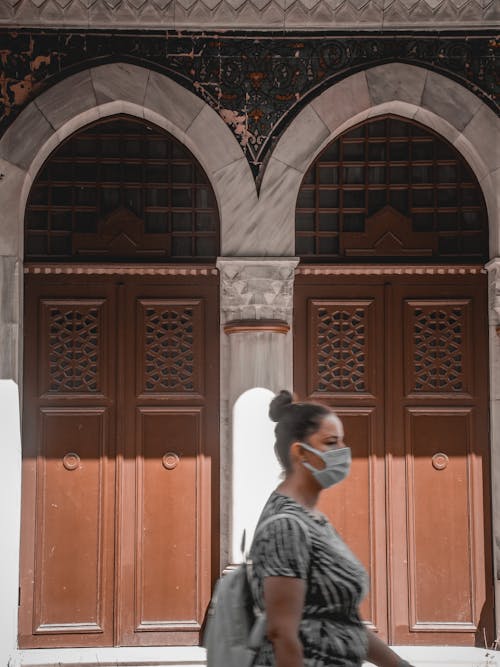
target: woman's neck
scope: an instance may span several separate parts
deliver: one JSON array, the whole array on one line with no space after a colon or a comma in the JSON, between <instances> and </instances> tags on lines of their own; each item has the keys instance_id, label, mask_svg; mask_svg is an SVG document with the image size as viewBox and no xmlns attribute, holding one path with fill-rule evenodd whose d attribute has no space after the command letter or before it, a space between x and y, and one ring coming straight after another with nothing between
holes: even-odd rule
<instances>
[{"instance_id":1,"label":"woman's neck","mask_svg":"<svg viewBox=\"0 0 500 667\"><path fill-rule=\"evenodd\" d=\"M316 507L321 489L316 485L312 486L307 480L299 479L293 473L287 476L283 482L275 489L280 493L290 497L307 509L312 510Z\"/></svg>"}]
</instances>

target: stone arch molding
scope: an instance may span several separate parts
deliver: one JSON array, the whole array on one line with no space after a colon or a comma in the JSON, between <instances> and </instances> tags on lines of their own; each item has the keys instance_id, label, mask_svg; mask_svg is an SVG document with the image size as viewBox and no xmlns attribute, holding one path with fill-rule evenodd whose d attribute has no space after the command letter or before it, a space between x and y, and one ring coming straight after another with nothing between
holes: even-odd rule
<instances>
[{"instance_id":1,"label":"stone arch molding","mask_svg":"<svg viewBox=\"0 0 500 667\"><path fill-rule=\"evenodd\" d=\"M126 63L114 63L91 68L64 79L34 99L11 125L0 140L0 209L3 219L0 228L0 256L22 257L23 249L22 243L25 205L33 181L46 158L65 138L87 124L117 113L124 113L150 121L165 129L190 149L205 170L215 192L220 213L222 254L232 254L234 246L232 240L236 223L239 227L238 234L248 237L250 232L246 227L257 202L257 193L249 165L236 139L219 115L198 97L164 75L152 70Z\"/></svg>"},{"instance_id":2,"label":"stone arch molding","mask_svg":"<svg viewBox=\"0 0 500 667\"><path fill-rule=\"evenodd\" d=\"M417 121L435 131L452 143L472 167L482 188L487 205L490 228L490 257L500 256L500 122L496 115L481 99L453 80L423 68L401 63L391 63L374 67L354 74L333 85L308 104L288 126L274 149L264 172L258 208L255 212L255 219L262 228L262 237L266 229L272 229L272 237L268 239L268 253L278 255L294 255L295 205L302 178L309 166L322 149L337 136L357 123L380 114L393 113Z\"/></svg>"}]
</instances>

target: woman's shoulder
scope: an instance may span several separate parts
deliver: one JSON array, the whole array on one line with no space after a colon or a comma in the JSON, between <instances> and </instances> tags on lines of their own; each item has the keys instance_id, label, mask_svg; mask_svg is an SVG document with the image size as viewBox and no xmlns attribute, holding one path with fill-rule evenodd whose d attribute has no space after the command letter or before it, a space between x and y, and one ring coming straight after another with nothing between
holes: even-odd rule
<instances>
[{"instance_id":1,"label":"woman's shoulder","mask_svg":"<svg viewBox=\"0 0 500 667\"><path fill-rule=\"evenodd\" d=\"M262 512L256 527L256 532L260 537L290 533L294 535L302 533L302 539L307 543L313 541L313 537L317 531L322 529L329 522L324 515L309 510L292 498L275 490L269 498Z\"/></svg>"}]
</instances>

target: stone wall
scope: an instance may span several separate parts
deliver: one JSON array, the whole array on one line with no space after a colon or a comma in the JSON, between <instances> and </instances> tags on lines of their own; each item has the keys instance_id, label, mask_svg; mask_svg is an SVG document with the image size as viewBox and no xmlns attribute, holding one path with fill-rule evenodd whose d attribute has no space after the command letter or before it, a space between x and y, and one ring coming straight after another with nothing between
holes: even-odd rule
<instances>
[{"instance_id":1,"label":"stone wall","mask_svg":"<svg viewBox=\"0 0 500 667\"><path fill-rule=\"evenodd\" d=\"M253 29L286 30L302 28L359 29L415 28L439 29L457 27L461 29L486 25L493 26L499 22L499 7L495 0L445 0L439 3L428 0L368 0L364 2L339 2L335 0L297 0L293 2L277 0L261 3L244 0L224 0L215 3L205 0L100 0L4 0L0 7L0 23L25 26L46 25L135 28L153 28L163 27L178 28Z\"/></svg>"}]
</instances>

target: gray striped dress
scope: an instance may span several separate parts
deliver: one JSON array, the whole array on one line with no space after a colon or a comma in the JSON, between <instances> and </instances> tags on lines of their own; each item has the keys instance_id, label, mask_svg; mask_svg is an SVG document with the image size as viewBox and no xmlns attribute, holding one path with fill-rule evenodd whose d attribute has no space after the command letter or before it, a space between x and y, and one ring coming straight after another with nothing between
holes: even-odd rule
<instances>
[{"instance_id":1,"label":"gray striped dress","mask_svg":"<svg viewBox=\"0 0 500 667\"><path fill-rule=\"evenodd\" d=\"M275 491L270 496L259 519L259 523L273 515L283 513L298 517L301 523L292 518L282 517L268 523L257 532L250 553L250 585L256 602L260 608L264 608L263 593L264 577L279 576L299 578L306 581L306 593L303 615L298 634L303 646L305 667L359 667L366 657L367 645L367 634L358 614L358 605L367 592L367 575L365 570L332 527L324 515L310 512L291 498ZM265 639L256 659L256 665L266 667L275 665L272 645ZM308 535L303 534L306 525L308 530Z\"/></svg>"}]
</instances>

